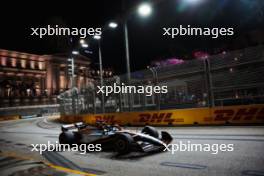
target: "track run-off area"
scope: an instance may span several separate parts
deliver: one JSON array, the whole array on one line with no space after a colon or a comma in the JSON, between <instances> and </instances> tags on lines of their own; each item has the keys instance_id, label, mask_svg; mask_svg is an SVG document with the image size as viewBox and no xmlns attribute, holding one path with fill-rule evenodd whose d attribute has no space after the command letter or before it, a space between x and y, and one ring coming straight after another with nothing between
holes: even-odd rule
<instances>
[{"instance_id":1,"label":"track run-off area","mask_svg":"<svg viewBox=\"0 0 264 176\"><path fill-rule=\"evenodd\" d=\"M0 171L1 175L26 175L29 173L32 175L66 175L95 175L134 176L138 175L161 176L184 175L188 176L197 175L201 176L212 175L226 176L229 175L238 175L259 176L264 175L264 126L210 126L176 127L157 127L158 131L168 131L173 137L172 144L184 143L207 144L212 146L214 144L233 144L234 151L218 151L217 155L211 152L201 151L177 151L173 154L169 151L152 154L132 153L123 156L119 156L113 152L91 152L84 154L80 154L80 152L67 151L45 152L41 155L37 152L32 150L31 144L40 144L57 143L61 124L49 117L41 117L41 118L7 121L0 122ZM143 127L125 127L126 129L140 131Z\"/></svg>"}]
</instances>

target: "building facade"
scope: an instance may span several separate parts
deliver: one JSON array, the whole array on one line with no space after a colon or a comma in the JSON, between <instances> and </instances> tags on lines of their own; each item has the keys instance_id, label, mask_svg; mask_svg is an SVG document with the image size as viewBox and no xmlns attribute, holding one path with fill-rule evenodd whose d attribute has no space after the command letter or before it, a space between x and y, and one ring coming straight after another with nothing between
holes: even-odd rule
<instances>
[{"instance_id":1,"label":"building facade","mask_svg":"<svg viewBox=\"0 0 264 176\"><path fill-rule=\"evenodd\" d=\"M68 70L69 66L67 60L68 59L67 54L49 55L38 55L6 50L0 49L0 106L7 106L26 105L37 104L56 103L56 96L60 93L70 88L72 83L71 79L71 75L69 75ZM75 74L75 84L79 89L84 88L92 81L90 74L90 59L81 55L74 56Z\"/></svg>"}]
</instances>

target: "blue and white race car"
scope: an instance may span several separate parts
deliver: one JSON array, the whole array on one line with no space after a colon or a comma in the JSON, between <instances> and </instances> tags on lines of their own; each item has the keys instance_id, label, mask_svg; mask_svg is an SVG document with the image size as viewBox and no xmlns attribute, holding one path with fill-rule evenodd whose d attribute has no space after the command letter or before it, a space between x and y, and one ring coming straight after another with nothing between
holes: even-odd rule
<instances>
[{"instance_id":1,"label":"blue and white race car","mask_svg":"<svg viewBox=\"0 0 264 176\"><path fill-rule=\"evenodd\" d=\"M73 124L67 125L63 125L61 128L62 132L59 136L59 142L62 144L101 144L102 150L109 150L118 152L120 154L126 154L133 151L148 152L154 152L163 151L167 144L171 143L172 139L171 135L168 132L162 131L160 136L158 132L154 127L150 126L146 126L139 132L134 131L130 130L125 130L117 125L108 125L102 122L97 122L96 126L91 126L80 122Z\"/></svg>"}]
</instances>

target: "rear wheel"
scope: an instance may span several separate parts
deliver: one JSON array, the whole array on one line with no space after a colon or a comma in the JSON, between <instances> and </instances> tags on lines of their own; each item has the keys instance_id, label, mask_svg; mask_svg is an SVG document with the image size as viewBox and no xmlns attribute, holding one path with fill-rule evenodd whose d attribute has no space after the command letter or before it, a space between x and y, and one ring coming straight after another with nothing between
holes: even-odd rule
<instances>
[{"instance_id":1,"label":"rear wheel","mask_svg":"<svg viewBox=\"0 0 264 176\"><path fill-rule=\"evenodd\" d=\"M145 126L142 130L141 132L145 134L149 135L156 138L159 138L159 133L158 132L154 127L150 126Z\"/></svg>"},{"instance_id":2,"label":"rear wheel","mask_svg":"<svg viewBox=\"0 0 264 176\"><path fill-rule=\"evenodd\" d=\"M115 141L115 145L114 143L116 151L120 154L126 154L130 152L131 146L133 142L134 141L132 137L128 134L120 133L122 134L118 134Z\"/></svg>"}]
</instances>

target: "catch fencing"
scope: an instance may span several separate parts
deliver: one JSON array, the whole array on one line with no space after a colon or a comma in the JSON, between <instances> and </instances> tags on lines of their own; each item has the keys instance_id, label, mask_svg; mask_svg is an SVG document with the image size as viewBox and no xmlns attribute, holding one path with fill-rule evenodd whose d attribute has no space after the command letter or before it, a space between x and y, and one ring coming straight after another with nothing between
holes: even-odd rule
<instances>
[{"instance_id":1,"label":"catch fencing","mask_svg":"<svg viewBox=\"0 0 264 176\"><path fill-rule=\"evenodd\" d=\"M115 112L142 111L172 109L195 108L234 105L260 104L264 103L264 46L258 46L235 51L225 52L204 58L186 61L180 64L160 67L153 67L143 70L131 73L130 79L125 75L116 76L103 80L103 85L106 86L121 85L121 84L137 86L168 86L168 93L164 94L154 94L150 97L143 93L125 93L111 94L107 97L101 93L97 93L97 86L101 86L100 80L90 83L87 87L80 90L74 88L59 95L60 111L63 115L76 114L91 114Z\"/></svg>"}]
</instances>

